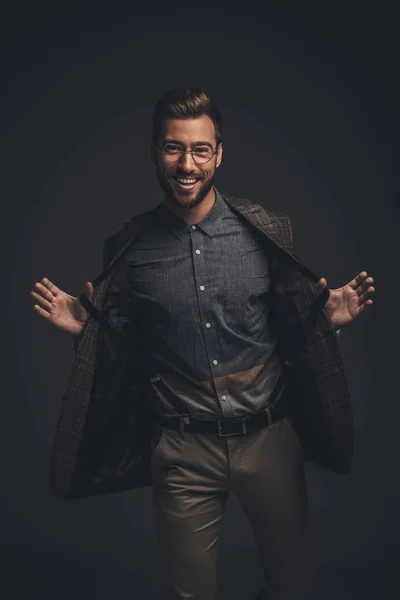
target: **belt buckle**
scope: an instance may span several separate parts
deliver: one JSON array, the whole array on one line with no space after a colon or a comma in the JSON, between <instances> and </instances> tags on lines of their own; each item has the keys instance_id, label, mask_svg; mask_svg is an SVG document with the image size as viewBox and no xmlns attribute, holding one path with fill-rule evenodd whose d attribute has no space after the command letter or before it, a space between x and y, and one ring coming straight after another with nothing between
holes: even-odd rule
<instances>
[{"instance_id":1,"label":"belt buckle","mask_svg":"<svg viewBox=\"0 0 400 600\"><path fill-rule=\"evenodd\" d=\"M247 434L247 427L245 418L237 418L232 420L228 422L232 424L241 424L240 430L232 432L228 432L228 433L223 431L223 423L227 423L226 421L217 420L218 434L219 437L226 437Z\"/></svg>"}]
</instances>

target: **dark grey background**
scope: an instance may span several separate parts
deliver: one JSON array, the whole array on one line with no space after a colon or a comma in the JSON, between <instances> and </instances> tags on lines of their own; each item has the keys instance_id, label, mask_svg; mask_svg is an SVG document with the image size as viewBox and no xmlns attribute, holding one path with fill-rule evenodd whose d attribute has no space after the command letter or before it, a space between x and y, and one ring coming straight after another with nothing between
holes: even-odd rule
<instances>
[{"instance_id":1,"label":"dark grey background","mask_svg":"<svg viewBox=\"0 0 400 600\"><path fill-rule=\"evenodd\" d=\"M0 433L1 447L1 582L3 599L76 599L137 598L145 600L158 598L157 548L149 488L108 497L63 502L50 496L48 473L52 441L72 359L71 341L33 313L29 290L44 275L69 292L79 294L83 284L101 272L102 241L135 214L155 206L161 197L148 154L152 108L159 96L171 86L182 83L200 84L215 97L225 117L224 160L216 179L219 191L245 197L291 216L301 259L333 287L342 286L364 268L376 279L375 304L340 336L354 399L356 419L355 467L349 476L340 476L307 464L311 518L320 552L321 578L318 597L330 600L393 598L398 594L400 516L399 512L398 363L398 178L398 39L394 4L321 3L307 9L299 3L254 14L234 14L204 5L170 4L141 11L114 3L100 6L10 2L2 9L1 212L3 271L3 337L5 353ZM220 561L221 598L243 600L252 598L260 580L255 544L246 521L232 496L224 522Z\"/></svg>"}]
</instances>

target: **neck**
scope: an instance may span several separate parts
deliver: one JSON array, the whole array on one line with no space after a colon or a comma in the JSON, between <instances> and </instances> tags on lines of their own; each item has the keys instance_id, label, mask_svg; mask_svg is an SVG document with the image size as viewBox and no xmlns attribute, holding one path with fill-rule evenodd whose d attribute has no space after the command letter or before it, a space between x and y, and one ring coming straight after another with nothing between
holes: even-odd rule
<instances>
[{"instance_id":1,"label":"neck","mask_svg":"<svg viewBox=\"0 0 400 600\"><path fill-rule=\"evenodd\" d=\"M213 186L207 194L199 204L193 207L183 207L178 205L166 195L164 197L164 205L172 212L186 222L192 224L196 224L202 220L211 210L215 202L216 196Z\"/></svg>"}]
</instances>

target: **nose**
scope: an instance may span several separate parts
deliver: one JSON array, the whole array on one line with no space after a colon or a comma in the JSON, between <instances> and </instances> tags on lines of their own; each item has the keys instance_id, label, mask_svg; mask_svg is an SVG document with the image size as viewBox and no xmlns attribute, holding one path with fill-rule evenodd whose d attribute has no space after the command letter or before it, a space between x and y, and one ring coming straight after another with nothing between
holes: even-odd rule
<instances>
[{"instance_id":1,"label":"nose","mask_svg":"<svg viewBox=\"0 0 400 600\"><path fill-rule=\"evenodd\" d=\"M180 167L184 169L186 171L193 171L195 168L195 164L192 156L190 152L185 152L182 156L180 161L179 163Z\"/></svg>"}]
</instances>

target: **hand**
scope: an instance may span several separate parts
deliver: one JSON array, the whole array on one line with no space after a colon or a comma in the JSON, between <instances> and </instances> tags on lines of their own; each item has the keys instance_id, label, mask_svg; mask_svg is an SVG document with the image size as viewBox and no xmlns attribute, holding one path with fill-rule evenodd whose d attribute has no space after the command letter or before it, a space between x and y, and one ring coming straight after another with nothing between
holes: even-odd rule
<instances>
[{"instance_id":1,"label":"hand","mask_svg":"<svg viewBox=\"0 0 400 600\"><path fill-rule=\"evenodd\" d=\"M34 286L36 290L30 292L33 297L38 303L33 306L33 309L40 315L46 319L56 327L75 336L81 333L88 318L89 314L83 307L80 302L78 297L71 296L56 286L47 278L42 278L41 282L36 282ZM83 292L90 301L93 294L93 286L91 282L87 282L84 286Z\"/></svg>"},{"instance_id":2,"label":"hand","mask_svg":"<svg viewBox=\"0 0 400 600\"><path fill-rule=\"evenodd\" d=\"M372 305L373 301L370 296L376 289L370 285L373 283L373 278L368 276L367 271L362 271L356 277L343 287L336 289L330 289L330 296L324 307L325 311L332 321L336 329L341 328L353 321L368 306ZM319 296L328 284L325 278L321 278L317 283L317 292Z\"/></svg>"}]
</instances>

